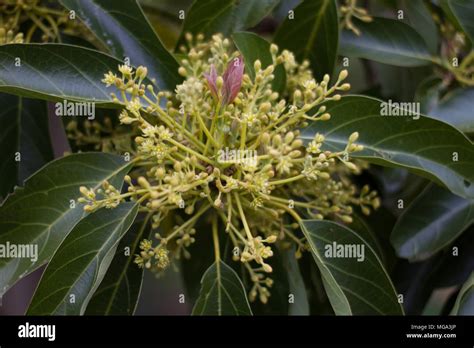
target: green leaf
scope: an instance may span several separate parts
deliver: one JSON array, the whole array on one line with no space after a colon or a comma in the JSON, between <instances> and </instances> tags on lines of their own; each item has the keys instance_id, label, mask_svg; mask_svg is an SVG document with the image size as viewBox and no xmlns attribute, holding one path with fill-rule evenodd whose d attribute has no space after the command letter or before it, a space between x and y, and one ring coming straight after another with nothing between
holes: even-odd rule
<instances>
[{"instance_id":1,"label":"green leaf","mask_svg":"<svg viewBox=\"0 0 474 348\"><path fill-rule=\"evenodd\" d=\"M218 263L213 263L204 274L201 281L201 290L200 295L193 309L193 315L252 315L251 311L243 285L237 274L227 265L220 260Z\"/></svg>"},{"instance_id":2,"label":"green leaf","mask_svg":"<svg viewBox=\"0 0 474 348\"><path fill-rule=\"evenodd\" d=\"M82 315L90 299L104 277L111 263L120 240L131 226L137 214L139 205L134 202L126 202L113 209L103 208L89 215L80 221L68 235L55 253L48 265L33 296L27 315Z\"/></svg>"},{"instance_id":3,"label":"green leaf","mask_svg":"<svg viewBox=\"0 0 474 348\"><path fill-rule=\"evenodd\" d=\"M452 310L451 315L474 315L474 271L461 289L459 293L454 306Z\"/></svg>"},{"instance_id":4,"label":"green leaf","mask_svg":"<svg viewBox=\"0 0 474 348\"><path fill-rule=\"evenodd\" d=\"M473 45L474 45L474 24L473 20L474 16L474 3L469 0L448 0L449 7L459 23L467 35Z\"/></svg>"},{"instance_id":5,"label":"green leaf","mask_svg":"<svg viewBox=\"0 0 474 348\"><path fill-rule=\"evenodd\" d=\"M420 103L420 111L425 114L430 114L430 112L437 105L439 101L439 97L442 87L442 79L436 76L430 76L426 78L417 86L414 98L415 101Z\"/></svg>"},{"instance_id":6,"label":"green leaf","mask_svg":"<svg viewBox=\"0 0 474 348\"><path fill-rule=\"evenodd\" d=\"M372 229L364 219L364 218L357 214L353 214L352 217L353 221L350 225L350 228L354 231L359 234L360 237L364 239L367 243L374 251L382 262L382 264L384 260L384 256L383 249L375 234Z\"/></svg>"},{"instance_id":7,"label":"green leaf","mask_svg":"<svg viewBox=\"0 0 474 348\"><path fill-rule=\"evenodd\" d=\"M290 303L288 313L290 315L310 315L308 296L299 265L297 260L295 256L295 248L293 247L292 249L282 252L283 264L286 270L289 284L289 289L290 293L294 298L294 303Z\"/></svg>"},{"instance_id":8,"label":"green leaf","mask_svg":"<svg viewBox=\"0 0 474 348\"><path fill-rule=\"evenodd\" d=\"M322 275L323 283L327 294L336 315L403 315L403 310L398 302L395 289L388 275L376 253L368 243L360 235L346 227L330 221L318 220L303 220L300 224L310 246L313 257ZM357 247L364 252L354 257L346 254L342 257L330 257L335 255L330 255L329 250L335 249L333 244L337 242L335 250L348 246L352 248ZM362 255L364 259L356 257Z\"/></svg>"},{"instance_id":9,"label":"green leaf","mask_svg":"<svg viewBox=\"0 0 474 348\"><path fill-rule=\"evenodd\" d=\"M434 184L430 184L400 216L395 226L391 235L391 241L399 256L404 258L420 260L425 259L449 244L455 239L474 222L474 200L468 200L452 194L452 193Z\"/></svg>"},{"instance_id":10,"label":"green leaf","mask_svg":"<svg viewBox=\"0 0 474 348\"><path fill-rule=\"evenodd\" d=\"M429 112L430 116L448 123L462 131L468 133L474 133L474 118L472 112L474 109L474 88L459 88L454 90L441 99L439 103L432 108Z\"/></svg>"},{"instance_id":11,"label":"green leaf","mask_svg":"<svg viewBox=\"0 0 474 348\"><path fill-rule=\"evenodd\" d=\"M235 44L243 56L246 70L252 80L255 78L254 62L258 59L261 61L263 69L272 64L273 63L270 51L270 43L264 39L253 33L247 32L240 32L232 35ZM282 93L286 86L286 72L282 64L276 66L274 73L275 78L272 82L272 86L273 90Z\"/></svg>"},{"instance_id":12,"label":"green leaf","mask_svg":"<svg viewBox=\"0 0 474 348\"><path fill-rule=\"evenodd\" d=\"M431 53L436 54L438 50L439 39L438 34L438 30L431 14L423 0L402 0L401 3L402 7L405 11L405 12L409 25L415 29L425 41L428 48Z\"/></svg>"},{"instance_id":13,"label":"green leaf","mask_svg":"<svg viewBox=\"0 0 474 348\"><path fill-rule=\"evenodd\" d=\"M142 65L148 67L148 74L149 78L155 78L160 89L173 91L177 84L181 83L182 79L178 73L179 64L166 49L154 31L137 2L132 0L126 1L91 0L87 1L73 0L60 0L69 10L74 10L84 23L110 50L113 56L123 61L124 57L129 57L132 65L137 66Z\"/></svg>"},{"instance_id":14,"label":"green leaf","mask_svg":"<svg viewBox=\"0 0 474 348\"><path fill-rule=\"evenodd\" d=\"M0 208L0 243L5 246L7 242L11 244L22 245L26 244L36 246L38 251L37 259L34 263L28 258L0 258L0 290L2 294L19 279L48 262L57 248L80 219L85 215L82 206L73 202L80 196L79 187L84 186L92 188L98 188L104 180L108 180L112 185L118 188L123 184L123 178L131 166L130 162L126 162L119 156L102 153L82 153L67 156L53 161L49 163L24 182L26 187L17 189L7 199Z\"/></svg>"},{"instance_id":15,"label":"green leaf","mask_svg":"<svg viewBox=\"0 0 474 348\"><path fill-rule=\"evenodd\" d=\"M454 193L465 198L474 198L474 148L472 142L463 134L453 127L443 122L424 116L382 116L381 112L383 108L382 101L374 98L358 96L345 96L340 101L326 103L327 110L332 116L329 121L317 122L302 130L302 139L311 140L317 132L323 134L326 138L323 148L332 151L343 151L352 132L359 131L359 138L357 143L364 146L364 150L351 154L352 157L361 158L376 164L393 167L403 167L417 174L443 184ZM452 160L457 155L458 161ZM394 108L390 111L400 110Z\"/></svg>"},{"instance_id":16,"label":"green leaf","mask_svg":"<svg viewBox=\"0 0 474 348\"><path fill-rule=\"evenodd\" d=\"M0 91L27 97L58 101L68 100L81 102L85 101L112 106L111 92L118 93L115 87L108 87L101 81L105 73L109 71L117 72L120 61L110 56L94 50L62 44L10 44L0 46Z\"/></svg>"},{"instance_id":17,"label":"green leaf","mask_svg":"<svg viewBox=\"0 0 474 348\"><path fill-rule=\"evenodd\" d=\"M48 127L48 123L47 104L42 101L29 99L1 93L0 96L0 104L4 106L0 113L0 122L3 126L0 130L0 137L2 149L2 154L0 158L0 176L2 179L0 183L0 197L5 197L8 193L12 192L14 186L21 183L44 164L53 159L53 154ZM16 153L20 154L20 161L16 160Z\"/></svg>"},{"instance_id":18,"label":"green leaf","mask_svg":"<svg viewBox=\"0 0 474 348\"><path fill-rule=\"evenodd\" d=\"M121 240L111 264L105 276L89 302L86 310L85 315L133 315L135 311L141 290L143 278L144 269L137 266L134 262L135 256L140 253L139 245L141 240L148 237L148 233L143 234L149 226L146 220L137 218L133 225Z\"/></svg>"},{"instance_id":19,"label":"green leaf","mask_svg":"<svg viewBox=\"0 0 474 348\"><path fill-rule=\"evenodd\" d=\"M338 43L338 19L336 3L334 0L305 0L294 9L294 19L286 18L279 28L275 35L274 42L282 48L292 51L299 62L308 59L311 64L311 68L316 78L320 81L325 74L332 74L334 68L337 55Z\"/></svg>"},{"instance_id":20,"label":"green leaf","mask_svg":"<svg viewBox=\"0 0 474 348\"><path fill-rule=\"evenodd\" d=\"M420 66L430 64L430 55L426 44L421 36L411 27L399 21L385 18L375 18L371 23L365 23L357 19L353 20L355 25L362 33L358 36L350 30L343 30L341 34L339 52L342 55L352 57L364 58L387 64L408 67Z\"/></svg>"},{"instance_id":21,"label":"green leaf","mask_svg":"<svg viewBox=\"0 0 474 348\"><path fill-rule=\"evenodd\" d=\"M228 36L234 32L247 29L255 26L278 4L279 0L209 0L203 1L195 0L189 10L187 11L183 26L181 37L177 45L184 44L184 33L190 32L191 34L203 33L207 38L217 33L221 33L225 36Z\"/></svg>"}]
</instances>

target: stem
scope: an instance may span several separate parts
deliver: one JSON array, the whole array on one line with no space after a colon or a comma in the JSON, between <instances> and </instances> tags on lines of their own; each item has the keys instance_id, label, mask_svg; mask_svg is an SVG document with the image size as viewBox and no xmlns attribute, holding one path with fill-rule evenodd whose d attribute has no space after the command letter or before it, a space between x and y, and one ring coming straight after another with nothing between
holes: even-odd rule
<instances>
[{"instance_id":1,"label":"stem","mask_svg":"<svg viewBox=\"0 0 474 348\"><path fill-rule=\"evenodd\" d=\"M200 113L196 113L197 119L202 130L206 135L207 137L215 147L216 149L219 148L219 145L214 138L210 132L207 128L204 122L201 117Z\"/></svg>"},{"instance_id":2,"label":"stem","mask_svg":"<svg viewBox=\"0 0 474 348\"><path fill-rule=\"evenodd\" d=\"M205 212L207 211L210 206L210 204L203 206L200 211L199 211L191 218L179 227L169 235L163 239L164 244L165 244L175 236L182 230L193 223Z\"/></svg>"},{"instance_id":3,"label":"stem","mask_svg":"<svg viewBox=\"0 0 474 348\"><path fill-rule=\"evenodd\" d=\"M51 38L54 38L54 36L49 29L49 28L46 27L36 15L32 13L28 13L28 17L42 30L45 34Z\"/></svg>"},{"instance_id":4,"label":"stem","mask_svg":"<svg viewBox=\"0 0 474 348\"><path fill-rule=\"evenodd\" d=\"M216 263L219 263L220 261L220 250L219 246L218 229L218 224L217 215L214 215L213 219L212 220L212 224L213 240L214 244L215 256Z\"/></svg>"},{"instance_id":5,"label":"stem","mask_svg":"<svg viewBox=\"0 0 474 348\"><path fill-rule=\"evenodd\" d=\"M305 178L306 177L302 174L299 174L299 175L292 177L284 179L272 181L270 181L270 184L274 185L278 185L285 184Z\"/></svg>"},{"instance_id":6,"label":"stem","mask_svg":"<svg viewBox=\"0 0 474 348\"><path fill-rule=\"evenodd\" d=\"M236 201L240 216L241 216L242 221L248 240L251 241L253 240L253 237L250 231L245 215L243 211L239 196L234 191L234 197Z\"/></svg>"},{"instance_id":7,"label":"stem","mask_svg":"<svg viewBox=\"0 0 474 348\"><path fill-rule=\"evenodd\" d=\"M182 144L171 138L166 140L169 141L169 142L187 152L196 156L196 157L209 164L214 165L214 162L208 158Z\"/></svg>"},{"instance_id":8,"label":"stem","mask_svg":"<svg viewBox=\"0 0 474 348\"><path fill-rule=\"evenodd\" d=\"M218 117L219 117L220 109L221 105L219 101L216 106L215 112L211 123L210 133L211 135L214 133ZM212 135L210 139L209 137L206 142L204 153L205 154L207 153L210 141L211 141Z\"/></svg>"},{"instance_id":9,"label":"stem","mask_svg":"<svg viewBox=\"0 0 474 348\"><path fill-rule=\"evenodd\" d=\"M292 209L283 204L278 203L270 200L269 203L274 205L283 209L288 213L293 216L298 223L302 221L302 218Z\"/></svg>"}]
</instances>

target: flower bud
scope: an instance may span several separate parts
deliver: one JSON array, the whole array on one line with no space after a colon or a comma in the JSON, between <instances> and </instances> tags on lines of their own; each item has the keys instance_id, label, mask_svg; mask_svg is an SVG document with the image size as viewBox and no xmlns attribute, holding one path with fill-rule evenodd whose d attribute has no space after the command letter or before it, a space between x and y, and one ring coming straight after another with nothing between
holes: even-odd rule
<instances>
[{"instance_id":1,"label":"flower bud","mask_svg":"<svg viewBox=\"0 0 474 348\"><path fill-rule=\"evenodd\" d=\"M142 176L140 176L137 181L140 186L144 188L149 188L150 186L150 185L146 178Z\"/></svg>"},{"instance_id":2,"label":"flower bud","mask_svg":"<svg viewBox=\"0 0 474 348\"><path fill-rule=\"evenodd\" d=\"M325 114L321 115L320 120L325 121L329 120L331 117L332 116L328 113L323 113Z\"/></svg>"},{"instance_id":3,"label":"flower bud","mask_svg":"<svg viewBox=\"0 0 474 348\"><path fill-rule=\"evenodd\" d=\"M278 52L278 46L275 44L271 44L270 46L270 50L271 54L277 54Z\"/></svg>"},{"instance_id":4,"label":"flower bud","mask_svg":"<svg viewBox=\"0 0 474 348\"><path fill-rule=\"evenodd\" d=\"M265 145L269 143L270 141L270 137L269 133L266 133L266 132L261 135L261 143Z\"/></svg>"},{"instance_id":5,"label":"flower bud","mask_svg":"<svg viewBox=\"0 0 474 348\"><path fill-rule=\"evenodd\" d=\"M267 113L269 112L271 108L271 104L269 102L265 102L261 104L259 108L259 111L263 113Z\"/></svg>"},{"instance_id":6,"label":"flower bud","mask_svg":"<svg viewBox=\"0 0 474 348\"><path fill-rule=\"evenodd\" d=\"M357 141L358 137L359 137L359 133L358 132L354 132L350 135L349 139L349 143L353 143L353 142Z\"/></svg>"},{"instance_id":7,"label":"flower bud","mask_svg":"<svg viewBox=\"0 0 474 348\"><path fill-rule=\"evenodd\" d=\"M147 68L143 66L139 66L136 71L136 76L140 79L145 79L147 75L148 71Z\"/></svg>"},{"instance_id":8,"label":"flower bud","mask_svg":"<svg viewBox=\"0 0 474 348\"><path fill-rule=\"evenodd\" d=\"M261 69L261 61L257 59L254 63L254 68L255 72L259 72Z\"/></svg>"},{"instance_id":9,"label":"flower bud","mask_svg":"<svg viewBox=\"0 0 474 348\"><path fill-rule=\"evenodd\" d=\"M267 239L266 237L266 242L268 243L272 243L276 242L277 238L277 237L278 236L273 235L269 236Z\"/></svg>"},{"instance_id":10,"label":"flower bud","mask_svg":"<svg viewBox=\"0 0 474 348\"><path fill-rule=\"evenodd\" d=\"M339 75L338 80L341 81L347 78L348 74L348 71L345 69L341 71Z\"/></svg>"},{"instance_id":11,"label":"flower bud","mask_svg":"<svg viewBox=\"0 0 474 348\"><path fill-rule=\"evenodd\" d=\"M186 77L187 73L186 69L183 67L179 67L178 72L181 76Z\"/></svg>"},{"instance_id":12,"label":"flower bud","mask_svg":"<svg viewBox=\"0 0 474 348\"><path fill-rule=\"evenodd\" d=\"M343 84L338 88L343 91L347 91L350 90L351 86L349 83L345 83Z\"/></svg>"},{"instance_id":13,"label":"flower bud","mask_svg":"<svg viewBox=\"0 0 474 348\"><path fill-rule=\"evenodd\" d=\"M216 85L218 90L220 90L222 87L224 83L224 81L222 77L220 76L218 76L216 80Z\"/></svg>"}]
</instances>

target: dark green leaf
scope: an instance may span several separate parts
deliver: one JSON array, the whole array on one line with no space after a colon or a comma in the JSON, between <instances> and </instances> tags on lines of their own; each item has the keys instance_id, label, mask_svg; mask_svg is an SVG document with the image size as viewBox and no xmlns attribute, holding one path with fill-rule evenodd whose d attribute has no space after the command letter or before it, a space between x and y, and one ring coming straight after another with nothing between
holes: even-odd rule
<instances>
[{"instance_id":1,"label":"dark green leaf","mask_svg":"<svg viewBox=\"0 0 474 348\"><path fill-rule=\"evenodd\" d=\"M90 214L79 222L68 235L55 253L44 272L27 312L28 315L82 315L85 311L88 303L94 292L98 288L108 269L116 251L118 243L132 224L138 212L138 205L134 202L126 202L113 209L103 208Z\"/></svg>"},{"instance_id":2,"label":"dark green leaf","mask_svg":"<svg viewBox=\"0 0 474 348\"><path fill-rule=\"evenodd\" d=\"M251 311L243 285L237 274L228 266L224 262L220 261L211 265L202 277L201 284L201 290L200 295L193 309L193 315L252 315Z\"/></svg>"},{"instance_id":3,"label":"dark green leaf","mask_svg":"<svg viewBox=\"0 0 474 348\"><path fill-rule=\"evenodd\" d=\"M0 122L3 126L0 130L0 136L2 148L2 154L0 160L0 176L2 179L0 183L0 197L5 197L8 193L12 192L14 186L20 184L29 176L53 158L52 145L51 147L48 125L47 105L43 101L27 99L2 93L0 96L0 104L4 106L0 113ZM15 160L18 152L20 156L20 161Z\"/></svg>"},{"instance_id":4,"label":"dark green leaf","mask_svg":"<svg viewBox=\"0 0 474 348\"><path fill-rule=\"evenodd\" d=\"M447 247L444 253L442 253L443 257L441 264L436 270L435 274L432 281L434 288L445 288L463 284L468 279L470 274L474 268L474 255L471 250L474 250L474 225L472 225L467 229L451 244L453 245ZM455 246L457 249L458 253L454 254Z\"/></svg>"},{"instance_id":5,"label":"dark green leaf","mask_svg":"<svg viewBox=\"0 0 474 348\"><path fill-rule=\"evenodd\" d=\"M474 200L463 199L436 185L432 184L427 187L407 209L403 213L398 220L393 230L391 237L391 241L397 252L400 257L411 259L425 259L449 244L474 222Z\"/></svg>"},{"instance_id":6,"label":"dark green leaf","mask_svg":"<svg viewBox=\"0 0 474 348\"><path fill-rule=\"evenodd\" d=\"M457 298L454 306L452 310L451 315L474 315L474 271L470 277L463 286L460 291Z\"/></svg>"},{"instance_id":7,"label":"dark green leaf","mask_svg":"<svg viewBox=\"0 0 474 348\"><path fill-rule=\"evenodd\" d=\"M429 115L435 118L446 122L467 133L474 133L474 119L473 115L474 105L474 88L459 88L447 94L440 102L429 111Z\"/></svg>"},{"instance_id":8,"label":"dark green leaf","mask_svg":"<svg viewBox=\"0 0 474 348\"><path fill-rule=\"evenodd\" d=\"M110 50L113 55L120 60L129 57L132 65L137 66L142 65L148 67L149 78L155 78L160 89L173 91L177 84L181 83L182 79L178 73L178 63L165 48L153 30L137 2L132 0L126 1L94 0L85 1L75 0L60 0L69 10L74 10L83 21Z\"/></svg>"},{"instance_id":9,"label":"dark green leaf","mask_svg":"<svg viewBox=\"0 0 474 348\"><path fill-rule=\"evenodd\" d=\"M437 53L439 40L438 34L438 30L431 14L423 0L402 0L401 3L402 7L405 11L406 16L410 26L414 28L421 36L424 40L430 52L434 54Z\"/></svg>"},{"instance_id":10,"label":"dark green leaf","mask_svg":"<svg viewBox=\"0 0 474 348\"><path fill-rule=\"evenodd\" d=\"M112 87L107 88L105 84L101 81L105 73L109 71L117 72L117 67L122 62L110 56L93 50L68 45L56 44L11 44L0 46L0 91L28 97L59 101L66 100L79 101L86 101L104 104L112 104L111 92L117 93L116 89Z\"/></svg>"},{"instance_id":11,"label":"dark green leaf","mask_svg":"<svg viewBox=\"0 0 474 348\"><path fill-rule=\"evenodd\" d=\"M381 111L383 107L382 101L374 98L358 96L345 96L340 101L327 103L327 110L332 116L329 121L315 123L302 131L302 139L312 139L315 133L319 132L326 137L325 148L332 151L343 151L351 133L356 131L360 134L358 143L364 146L364 150L350 155L357 158L362 158L376 164L394 167L404 167L417 174L443 184L456 194L466 198L474 198L474 146L463 134L453 127L443 122L424 116L382 116ZM392 112L400 109L391 109Z\"/></svg>"},{"instance_id":12,"label":"dark green leaf","mask_svg":"<svg viewBox=\"0 0 474 348\"><path fill-rule=\"evenodd\" d=\"M420 111L425 114L430 114L430 111L434 109L437 105L439 101L439 96L442 86L442 79L436 76L431 76L424 79L417 87L414 98L416 102L420 102Z\"/></svg>"},{"instance_id":13,"label":"dark green leaf","mask_svg":"<svg viewBox=\"0 0 474 348\"><path fill-rule=\"evenodd\" d=\"M142 285L144 269L139 267L133 262L136 256L140 251L139 244L142 239L147 238L148 234L144 232L149 226L146 220L145 221L137 219L133 225L121 240L111 264L104 278L92 297L86 309L85 315L133 315L138 301Z\"/></svg>"},{"instance_id":14,"label":"dark green leaf","mask_svg":"<svg viewBox=\"0 0 474 348\"><path fill-rule=\"evenodd\" d=\"M284 266L287 272L290 294L293 295L294 303L290 303L288 313L290 315L309 315L309 305L308 296L298 262L295 256L295 248L282 252L282 257ZM276 281L280 281L277 278Z\"/></svg>"},{"instance_id":15,"label":"dark green leaf","mask_svg":"<svg viewBox=\"0 0 474 348\"><path fill-rule=\"evenodd\" d=\"M324 74L332 74L336 59L338 47L338 20L336 2L333 0L305 0L294 9L294 19L287 18L282 24L275 35L274 41L283 49L284 48L293 52L298 61L309 60L311 64L311 68L316 78L321 80Z\"/></svg>"},{"instance_id":16,"label":"dark green leaf","mask_svg":"<svg viewBox=\"0 0 474 348\"><path fill-rule=\"evenodd\" d=\"M448 0L449 7L459 23L464 30L473 45L474 45L474 20L473 22L474 14L474 3L469 0Z\"/></svg>"},{"instance_id":17,"label":"dark green leaf","mask_svg":"<svg viewBox=\"0 0 474 348\"><path fill-rule=\"evenodd\" d=\"M346 227L333 222L320 220L303 220L300 225L310 245L312 254L318 267L321 272L324 286L329 299L336 315L403 315L403 310L398 302L396 292L388 275L376 253L366 241L355 232ZM334 249L333 254L339 248L346 248L346 245L353 249L358 248L364 252L352 256L345 253L341 258L337 255L331 255L328 251ZM333 243L337 243L335 248Z\"/></svg>"},{"instance_id":18,"label":"dark green leaf","mask_svg":"<svg viewBox=\"0 0 474 348\"><path fill-rule=\"evenodd\" d=\"M184 43L183 34L189 32L194 34L201 33L208 37L217 33L221 33L227 36L236 31L248 29L256 25L278 4L279 0L211 0L203 1L195 0L186 15L179 44Z\"/></svg>"},{"instance_id":19,"label":"dark green leaf","mask_svg":"<svg viewBox=\"0 0 474 348\"><path fill-rule=\"evenodd\" d=\"M255 78L254 63L258 58L262 64L262 68L265 68L273 63L270 51L270 43L264 39L253 33L245 32L240 32L232 35L234 42L244 58L246 72L247 72L252 80ZM281 64L276 67L274 72L275 78L272 83L273 90L282 93L286 86L286 73L284 68Z\"/></svg>"},{"instance_id":20,"label":"dark green leaf","mask_svg":"<svg viewBox=\"0 0 474 348\"><path fill-rule=\"evenodd\" d=\"M25 181L25 187L16 189L7 199L0 208L0 244L4 245L8 242L12 244L23 245L21 244L37 245L38 251L37 259L34 263L28 258L0 258L0 293L3 293L19 279L49 261L56 249L80 219L84 216L83 207L73 202L80 196L79 187L83 185L92 188L97 188L104 180L108 180L112 185L118 188L122 186L123 178L130 168L130 162L126 162L119 156L102 153L83 153L71 155L52 161Z\"/></svg>"},{"instance_id":21,"label":"dark green leaf","mask_svg":"<svg viewBox=\"0 0 474 348\"><path fill-rule=\"evenodd\" d=\"M354 23L361 33L359 36L349 30L343 30L341 34L340 45L340 54L351 57L365 58L379 62L399 66L412 67L430 64L430 55L426 44L421 36L411 27L399 21L385 18L375 18L373 22L367 23L354 19Z\"/></svg>"},{"instance_id":22,"label":"dark green leaf","mask_svg":"<svg viewBox=\"0 0 474 348\"><path fill-rule=\"evenodd\" d=\"M192 259L182 258L180 264L180 271L186 292L186 299L191 305L195 304L200 292L200 283L202 276L213 263L215 259L214 254L209 252L208 248L213 242L213 238L211 233L205 233L197 232L200 236L196 241L189 246L188 251L192 255ZM209 222L205 215L197 221L195 228L198 231L206 231L209 227ZM169 219L160 224L164 231L171 230L175 224L173 216ZM223 260L232 264L232 259L230 254L226 259L223 254ZM220 243L224 246L229 238L226 239L226 240L221 238ZM198 262L192 262L195 257L201 261Z\"/></svg>"},{"instance_id":23,"label":"dark green leaf","mask_svg":"<svg viewBox=\"0 0 474 348\"><path fill-rule=\"evenodd\" d=\"M374 251L382 262L383 264L384 257L382 248L375 234L372 229L369 225L364 219L364 218L357 214L353 214L352 218L353 222L349 226L352 230L359 234L360 237L364 239L367 243Z\"/></svg>"}]
</instances>

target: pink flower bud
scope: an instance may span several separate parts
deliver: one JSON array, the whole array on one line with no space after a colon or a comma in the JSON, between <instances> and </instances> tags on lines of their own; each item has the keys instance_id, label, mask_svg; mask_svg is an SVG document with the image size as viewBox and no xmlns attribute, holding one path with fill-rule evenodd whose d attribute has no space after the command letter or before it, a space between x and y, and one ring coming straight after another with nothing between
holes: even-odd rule
<instances>
[{"instance_id":1,"label":"pink flower bud","mask_svg":"<svg viewBox=\"0 0 474 348\"><path fill-rule=\"evenodd\" d=\"M210 90L214 98L219 99L219 93L222 97L222 102L224 105L232 102L236 97L239 92L241 87L243 74L244 70L244 64L241 55L228 64L227 68L223 76L223 85L220 92L219 90L218 92L217 81L218 76L214 65L211 65L210 72L208 73L203 73L206 79Z\"/></svg>"},{"instance_id":2,"label":"pink flower bud","mask_svg":"<svg viewBox=\"0 0 474 348\"><path fill-rule=\"evenodd\" d=\"M212 95L216 98L218 98L218 94L216 82L217 78L217 73L214 65L212 63L209 74L204 73L205 78L206 77L208 84L210 90Z\"/></svg>"},{"instance_id":3,"label":"pink flower bud","mask_svg":"<svg viewBox=\"0 0 474 348\"><path fill-rule=\"evenodd\" d=\"M223 76L224 83L223 90L223 100L224 104L228 104L232 102L236 97L239 92L241 87L243 74L244 70L244 65L243 60L240 55L239 57L233 60L229 63L227 68Z\"/></svg>"}]
</instances>

